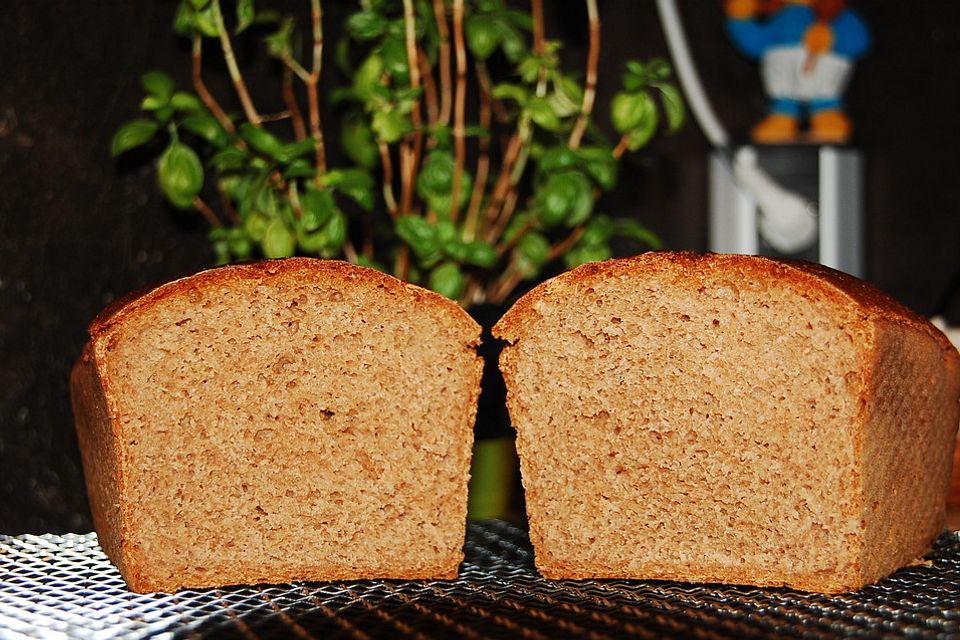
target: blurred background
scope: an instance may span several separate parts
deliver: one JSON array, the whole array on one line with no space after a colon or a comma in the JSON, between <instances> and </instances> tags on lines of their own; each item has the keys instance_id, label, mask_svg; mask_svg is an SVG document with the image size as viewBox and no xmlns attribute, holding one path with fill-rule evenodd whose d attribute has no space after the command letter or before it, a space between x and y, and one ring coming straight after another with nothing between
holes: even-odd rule
<instances>
[{"instance_id":1,"label":"blurred background","mask_svg":"<svg viewBox=\"0 0 960 640\"><path fill-rule=\"evenodd\" d=\"M189 43L175 37L170 27L177 3L165 0L83 3L53 0L42 3L6 0L0 22L0 532L11 534L92 530L69 406L68 374L84 343L88 321L106 304L131 289L210 266L212 256L200 216L171 210L161 199L150 162L136 154L117 163L108 156L111 137L122 123L136 116L141 96L139 74L156 67L170 72L184 88L189 86ZM858 62L845 99L855 127L852 145L863 153L864 266L866 279L926 316L941 314L960 325L960 176L960 80L960 4L953 0L863 0L852 3L873 30L873 50ZM682 130L625 159L617 191L605 198L602 208L638 218L660 236L666 249L708 249L708 157L711 147L692 118ZM723 3L703 0L678 1L696 63L718 115L736 140L746 141L750 128L765 115L767 107L757 63L739 54L725 32ZM606 111L626 59L669 55L653 0L601 1L602 35L598 111ZM581 69L587 48L586 12L578 2L546 2L547 34L565 41L564 60ZM331 40L356 3L340 0L325 3L325 26ZM206 82L219 96L231 96L223 68L211 66ZM281 9L300 10L300 3L282 2Z\"/></svg>"}]
</instances>

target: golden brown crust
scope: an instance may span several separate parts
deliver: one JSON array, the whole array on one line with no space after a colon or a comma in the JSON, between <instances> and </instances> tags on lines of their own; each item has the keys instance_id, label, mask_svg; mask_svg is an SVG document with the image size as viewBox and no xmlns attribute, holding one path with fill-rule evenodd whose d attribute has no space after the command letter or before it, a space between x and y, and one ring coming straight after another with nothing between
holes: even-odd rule
<instances>
[{"instance_id":1,"label":"golden brown crust","mask_svg":"<svg viewBox=\"0 0 960 640\"><path fill-rule=\"evenodd\" d=\"M124 538L120 496L122 491L121 463L117 446L116 423L108 405L105 389L92 354L92 346L89 342L72 370L70 380L72 406L92 517L99 537L99 542L104 551L125 576L129 573L122 542Z\"/></svg>"},{"instance_id":2,"label":"golden brown crust","mask_svg":"<svg viewBox=\"0 0 960 640\"><path fill-rule=\"evenodd\" d=\"M719 581L835 593L856 589L883 576L928 551L942 524L936 512L937 496L945 495L951 453L960 409L960 354L931 323L865 282L821 265L736 255L677 253L650 253L635 257L585 265L545 282L521 298L494 327L493 334L510 342L499 361L507 386L507 402L518 429L518 451L521 458L537 567L546 577L571 579L598 577ZM573 387L570 397L593 398L600 394L581 381L590 379L589 372L571 380L551 378L558 371L539 364L549 351L558 349L565 359L576 360L584 340L594 346L583 325L573 320L578 308L591 317L594 302L620 324L622 311L608 313L611 296L638 301L645 293L631 293L644 276L665 273L663 278L650 278L651 297L660 301L673 283L703 282L705 272L738 286L748 282L762 301L784 289L823 306L828 318L837 319L840 330L857 350L841 371L852 408L850 421L838 426L849 428L854 453L834 469L849 470L843 479L854 501L839 505L837 521L857 523L844 534L842 549L825 556L836 561L822 570L767 571L765 564L749 569L699 563L685 568L683 564L612 566L594 560L585 563L556 544L568 531L556 517L558 499L550 495L552 513L545 511L542 469L535 467L575 429L569 426L590 416L614 413L609 403L591 413L556 416L545 408L530 418L538 375L550 378L556 387ZM897 338L886 348L885 373L880 371L878 340L885 330ZM871 519L867 511L882 501L894 505ZM571 479L573 497L595 490L594 485L584 488ZM621 455L627 443L614 443L611 456ZM620 335L613 324L601 340ZM863 488L865 476L873 483L873 494ZM911 443L909 456L900 451L905 441ZM550 424L550 429L535 430L532 425ZM553 477L550 486L557 494L558 481ZM650 333L671 340L657 328ZM561 338L573 336L565 350ZM724 393L711 388L709 397ZM889 416L882 426L879 416Z\"/></svg>"},{"instance_id":3,"label":"golden brown crust","mask_svg":"<svg viewBox=\"0 0 960 640\"><path fill-rule=\"evenodd\" d=\"M307 277L338 276L351 280L362 280L371 281L395 294L401 293L414 294L423 304L452 311L464 331L478 334L473 346L479 342L479 327L466 312L451 300L437 293L403 281L379 271L343 261L296 257L278 260L266 260L218 267L164 283L153 287L137 290L116 300L95 317L89 327L89 335L93 338L104 333L111 327L142 306L154 303L174 294L195 287L229 283L236 280L263 279L282 274L301 272Z\"/></svg>"},{"instance_id":4,"label":"golden brown crust","mask_svg":"<svg viewBox=\"0 0 960 640\"><path fill-rule=\"evenodd\" d=\"M589 282L595 279L609 278L662 268L669 263L687 271L726 267L770 275L780 280L816 288L821 293L835 297L838 302L848 301L857 304L864 319L875 320L881 319L913 327L936 339L945 351L956 354L956 350L945 336L928 321L870 284L834 269L809 262L732 254L697 254L690 252L648 252L637 256L585 264L539 285L519 299L493 328L493 335L513 343L522 333L524 324L529 318L536 303L550 296L563 287L580 285L589 286Z\"/></svg>"},{"instance_id":5,"label":"golden brown crust","mask_svg":"<svg viewBox=\"0 0 960 640\"><path fill-rule=\"evenodd\" d=\"M282 276L286 282L323 283L349 288L353 282L365 284L364 290L381 289L388 295L415 302L417 308L431 311L430 317L441 323L449 335L470 351L480 342L480 328L467 313L454 302L440 295L373 270L344 262L303 258L291 258L222 267L205 271L125 296L112 304L95 318L89 329L90 338L71 375L71 390L76 424L92 511L102 547L119 569L132 590L140 592L211 586L201 577L192 578L189 574L174 577L183 584L171 582L150 568L148 560L129 534L136 520L135 505L124 499L124 465L126 457L120 413L115 409L104 361L113 344L145 311L174 297L182 299L196 289L206 293L241 281L268 282L273 278ZM265 564L262 571L225 575L217 584L307 579L388 578L408 579L454 577L462 557L460 546L456 550L437 560L437 566L409 566L374 574L363 570L355 576L325 573L333 569L287 575ZM482 366L475 356L469 370L463 372L473 385L472 396L462 410L463 421L473 424ZM466 514L466 477L463 477L463 497L454 507ZM469 441L458 448L468 468ZM472 442L472 428L465 427L464 434L469 432Z\"/></svg>"}]
</instances>

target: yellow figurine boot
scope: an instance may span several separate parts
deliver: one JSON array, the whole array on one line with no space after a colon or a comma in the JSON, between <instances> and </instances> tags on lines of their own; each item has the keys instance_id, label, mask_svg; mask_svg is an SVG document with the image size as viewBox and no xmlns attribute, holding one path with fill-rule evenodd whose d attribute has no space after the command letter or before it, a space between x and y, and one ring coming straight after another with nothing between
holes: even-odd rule
<instances>
[{"instance_id":1,"label":"yellow figurine boot","mask_svg":"<svg viewBox=\"0 0 960 640\"><path fill-rule=\"evenodd\" d=\"M852 126L849 117L839 110L828 109L810 114L810 130L809 134L812 141L818 143L845 143L851 138Z\"/></svg>"},{"instance_id":2,"label":"yellow figurine boot","mask_svg":"<svg viewBox=\"0 0 960 640\"><path fill-rule=\"evenodd\" d=\"M778 113L772 113L754 127L751 131L752 138L755 142L763 144L771 144L795 142L798 137L798 122L796 118L789 115Z\"/></svg>"}]
</instances>

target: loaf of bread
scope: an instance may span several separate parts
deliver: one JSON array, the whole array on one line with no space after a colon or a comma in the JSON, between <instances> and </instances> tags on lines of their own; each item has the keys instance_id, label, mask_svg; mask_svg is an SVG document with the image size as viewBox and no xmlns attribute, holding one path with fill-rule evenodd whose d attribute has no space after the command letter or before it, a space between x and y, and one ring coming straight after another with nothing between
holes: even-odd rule
<instances>
[{"instance_id":1,"label":"loaf of bread","mask_svg":"<svg viewBox=\"0 0 960 640\"><path fill-rule=\"evenodd\" d=\"M447 578L455 576L462 558L473 423L482 367L475 352L481 328L451 300L372 270L336 261L290 259L219 268L178 280L109 307L91 324L89 341L70 378L73 406L92 513L101 545L134 591L144 592L245 583L372 578Z\"/></svg>"},{"instance_id":2,"label":"loaf of bread","mask_svg":"<svg viewBox=\"0 0 960 640\"><path fill-rule=\"evenodd\" d=\"M932 325L864 282L825 267L746 256L651 253L632 258L585 265L542 284L520 299L493 329L506 343L500 362L508 390L508 405L514 425L537 568L548 578L603 577L737 583L833 593L854 590L922 557L941 530L960 410L960 356Z\"/></svg>"}]
</instances>

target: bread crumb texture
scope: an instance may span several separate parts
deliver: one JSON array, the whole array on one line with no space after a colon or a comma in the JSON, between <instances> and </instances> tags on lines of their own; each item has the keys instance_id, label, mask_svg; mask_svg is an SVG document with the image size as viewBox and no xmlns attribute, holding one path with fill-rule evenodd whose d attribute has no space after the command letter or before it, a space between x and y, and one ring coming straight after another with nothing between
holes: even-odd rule
<instances>
[{"instance_id":1,"label":"bread crumb texture","mask_svg":"<svg viewBox=\"0 0 960 640\"><path fill-rule=\"evenodd\" d=\"M455 576L462 557L473 424L481 370L475 350L481 330L454 302L371 270L335 261L291 259L215 269L173 282L105 311L91 326L91 340L73 375L74 408L93 514L101 542L133 590L144 592L245 583L366 578L430 578Z\"/></svg>"},{"instance_id":2,"label":"bread crumb texture","mask_svg":"<svg viewBox=\"0 0 960 640\"><path fill-rule=\"evenodd\" d=\"M538 569L549 578L611 577L788 586L808 591L843 592L876 580L923 555L943 527L945 498L960 410L957 352L932 325L861 281L819 266L742 256L650 253L636 257L586 265L550 280L520 299L493 330L508 342L499 361L507 383L509 412L516 428L530 527Z\"/></svg>"}]
</instances>

